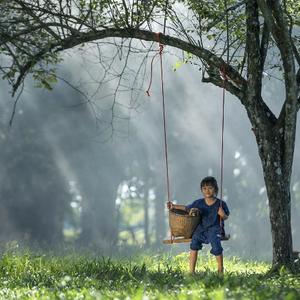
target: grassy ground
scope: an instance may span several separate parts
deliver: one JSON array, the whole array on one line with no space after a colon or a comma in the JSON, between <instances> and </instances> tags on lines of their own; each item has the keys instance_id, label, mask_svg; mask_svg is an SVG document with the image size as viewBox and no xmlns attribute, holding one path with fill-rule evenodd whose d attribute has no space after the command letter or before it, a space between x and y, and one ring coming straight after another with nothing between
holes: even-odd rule
<instances>
[{"instance_id":1,"label":"grassy ground","mask_svg":"<svg viewBox=\"0 0 300 300\"><path fill-rule=\"evenodd\" d=\"M213 299L217 300L226 299L283 299L287 300L300 299L300 274L291 274L282 269L279 275L268 275L270 265L263 263L242 261L236 258L225 259L225 274L222 278L215 273L216 265L213 257L205 255L199 257L197 275L192 276L187 273L188 259L188 254L184 253L176 256L157 255L153 256L145 256L132 259L114 260L107 258L91 258L73 255L60 257L56 256L36 256L32 254L15 254L11 253L2 255L0 262L0 299L140 299L144 300L153 299Z\"/></svg>"}]
</instances>

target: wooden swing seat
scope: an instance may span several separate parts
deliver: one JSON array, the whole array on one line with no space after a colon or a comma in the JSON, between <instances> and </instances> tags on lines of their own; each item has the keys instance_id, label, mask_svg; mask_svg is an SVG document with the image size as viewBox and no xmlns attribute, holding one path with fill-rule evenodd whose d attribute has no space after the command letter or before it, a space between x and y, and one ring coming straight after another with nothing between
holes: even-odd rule
<instances>
[{"instance_id":1,"label":"wooden swing seat","mask_svg":"<svg viewBox=\"0 0 300 300\"><path fill-rule=\"evenodd\" d=\"M164 245L165 244L181 243L190 243L192 239L190 238L183 238L185 237L181 238L167 239L163 240Z\"/></svg>"},{"instance_id":2,"label":"wooden swing seat","mask_svg":"<svg viewBox=\"0 0 300 300\"><path fill-rule=\"evenodd\" d=\"M180 238L167 239L163 240L164 245L165 244L182 243L190 243L192 239L190 238L178 237ZM230 239L230 234L225 234L225 235L221 237L221 241L226 241Z\"/></svg>"}]
</instances>

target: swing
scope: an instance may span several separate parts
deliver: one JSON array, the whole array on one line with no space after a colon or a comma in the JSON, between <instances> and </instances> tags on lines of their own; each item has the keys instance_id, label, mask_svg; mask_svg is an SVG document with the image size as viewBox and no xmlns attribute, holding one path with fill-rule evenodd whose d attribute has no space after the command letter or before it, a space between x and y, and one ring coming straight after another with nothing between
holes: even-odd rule
<instances>
[{"instance_id":1,"label":"swing","mask_svg":"<svg viewBox=\"0 0 300 300\"><path fill-rule=\"evenodd\" d=\"M163 240L163 244L184 243L192 242L192 234L201 221L201 215L197 214L191 215L187 212L175 209L169 209L169 223L171 238ZM150 97L150 89L152 82L152 67L154 59L158 53L160 57L160 67L162 102L163 117L164 139L165 160L166 170L166 181L167 185L168 203L171 199L170 194L169 180L168 157L167 139L166 122L165 100L164 95L163 70L163 64L162 57L164 45L160 41L160 33L157 33L157 41L159 44L159 50L157 54L153 56L151 63L151 70L150 83L146 93ZM221 148L221 198L222 200L223 180L223 168L224 136L224 124L225 116L224 118L225 106L225 86L227 78L225 66L220 69L220 75L223 81L222 113ZM227 4L225 0L227 33L227 65L229 62L229 38L228 21ZM220 216L221 237L219 238L223 241L226 241L230 239L230 234L225 234L223 223ZM166 13L165 11L164 28L163 34L165 34L166 20ZM220 202L220 207L222 207L222 202Z\"/></svg>"},{"instance_id":2,"label":"swing","mask_svg":"<svg viewBox=\"0 0 300 300\"><path fill-rule=\"evenodd\" d=\"M174 209L169 209L169 223L171 238L163 240L163 244L184 243L191 242L192 235L194 231L199 224L201 220L201 215L190 215L189 213L182 210ZM161 81L162 103L163 118L164 138L165 165L166 167L166 177L168 200L170 202L169 172L168 163L168 149L167 140L166 121L165 100L164 95L163 72L162 56L163 52L164 45L160 43L159 34L158 32L157 36L157 40L159 43L159 50L157 54L152 58L151 65L151 70L150 83L146 93L150 97L150 89L152 82L152 67L154 59L158 53L160 58ZM222 126L221 155L221 197L222 199L223 179L223 168L224 136L224 128L225 96L225 86L226 76L224 71L220 69L221 76L224 82L223 89L222 114ZM225 233L223 225L220 218L221 233L222 233L220 238L222 241L226 241L230 239L230 235ZM222 207L222 202L220 202L220 207Z\"/></svg>"}]
</instances>

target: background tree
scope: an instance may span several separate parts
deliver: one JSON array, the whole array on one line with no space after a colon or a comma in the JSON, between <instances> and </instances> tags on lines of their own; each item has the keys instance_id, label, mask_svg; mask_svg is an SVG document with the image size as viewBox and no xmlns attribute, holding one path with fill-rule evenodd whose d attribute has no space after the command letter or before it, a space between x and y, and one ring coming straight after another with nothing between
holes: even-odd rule
<instances>
[{"instance_id":1,"label":"background tree","mask_svg":"<svg viewBox=\"0 0 300 300\"><path fill-rule=\"evenodd\" d=\"M79 94L73 90L64 89L62 94L58 90L51 92L41 90L35 95L30 95L27 90L23 95L26 101L20 102L16 111L17 116L10 128L8 122L12 108L10 99L2 96L0 102L2 113L0 123L1 166L0 205L1 209L0 232L1 245L10 240L17 240L20 245L46 246L54 249L61 246L66 240L79 247L97 246L97 252L99 248L107 250L108 243L116 234L116 229L113 222L115 209L116 188L123 178L123 162L115 158L117 154L112 149L121 146L112 142L103 144L97 140L99 132L95 125L94 114L91 114L88 106L79 104L82 100ZM59 97L59 103L54 101L52 97ZM6 94L4 86L2 95Z\"/></svg>"},{"instance_id":2,"label":"background tree","mask_svg":"<svg viewBox=\"0 0 300 300\"><path fill-rule=\"evenodd\" d=\"M52 149L45 138L41 133L39 121L41 116L37 114L37 110L28 108L19 109L18 121L9 131L6 124L1 124L0 130L1 134L1 170L0 177L1 181L0 192L1 221L0 232L1 241L19 240L21 244L24 242L28 245L43 246L53 246L63 243L63 236L64 218L70 197L66 180L62 175L55 160L54 154ZM7 110L7 108L1 103L2 109Z\"/></svg>"},{"instance_id":3,"label":"background tree","mask_svg":"<svg viewBox=\"0 0 300 300\"><path fill-rule=\"evenodd\" d=\"M115 95L111 109L113 118L118 118L121 104L118 97L132 68L128 68L131 54L143 53L146 58L151 45L134 40L157 41L190 53L189 61L203 70L203 81L222 87L237 97L247 112L257 143L265 180L269 202L273 247L273 266L287 265L292 262L291 207L290 184L293 160L297 115L300 105L299 93L300 81L299 62L299 3L293 0L279 1L250 0L244 1L139 1L113 0L107 1L61 0L55 1L21 0L3 1L1 3L1 40L0 49L2 54L1 69L2 76L11 83L13 96L21 88L27 75L31 74L44 88L51 88L51 84L56 80L54 66L60 59L59 52L87 43L95 43L99 56L99 63L103 68L104 77L114 79L116 84ZM263 87L264 74L280 76L284 82L285 94L280 112L277 117L266 104ZM116 46L116 52L111 56L103 56L103 49L108 43ZM122 67L115 69L110 67L119 56L124 63ZM137 75L142 73L143 67L137 67ZM158 35L159 30L166 33ZM220 69L224 73L220 77Z\"/></svg>"}]
</instances>

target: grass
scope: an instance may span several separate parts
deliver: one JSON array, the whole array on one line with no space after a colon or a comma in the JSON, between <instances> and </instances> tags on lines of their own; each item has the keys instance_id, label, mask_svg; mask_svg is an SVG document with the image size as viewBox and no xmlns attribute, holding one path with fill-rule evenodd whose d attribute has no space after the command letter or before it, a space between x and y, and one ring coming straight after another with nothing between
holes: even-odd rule
<instances>
[{"instance_id":1,"label":"grass","mask_svg":"<svg viewBox=\"0 0 300 300\"><path fill-rule=\"evenodd\" d=\"M216 266L214 258L208 255L200 255L198 263L197 275L192 276L187 273L188 261L188 254L184 253L175 256L165 255L147 255L129 259L111 259L103 257L97 258L73 255L65 256L35 255L31 253L25 254L7 253L2 255L0 263L0 299L129 299L213 299L217 300L226 299L282 299L287 300L300 299L300 274L292 274L283 269L279 275L272 275L268 273L270 266L266 263L250 261L246 262L235 257L225 260L225 274L222 278L215 272Z\"/></svg>"}]
</instances>

